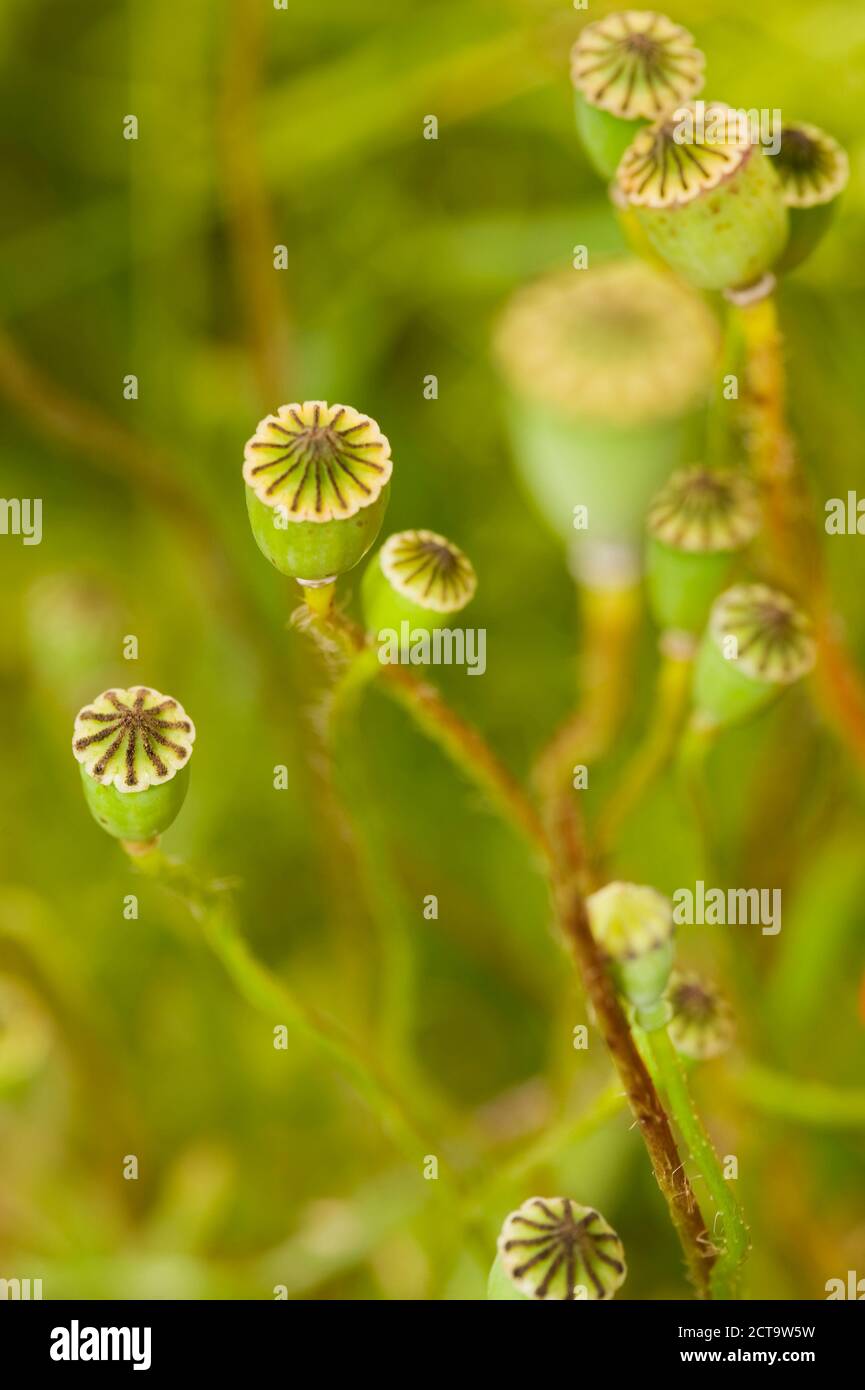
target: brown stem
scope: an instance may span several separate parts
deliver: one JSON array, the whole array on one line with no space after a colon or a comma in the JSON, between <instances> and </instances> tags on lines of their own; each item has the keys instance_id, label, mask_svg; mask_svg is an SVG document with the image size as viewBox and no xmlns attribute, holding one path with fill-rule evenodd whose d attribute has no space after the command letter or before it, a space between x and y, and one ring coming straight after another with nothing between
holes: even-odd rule
<instances>
[{"instance_id":1,"label":"brown stem","mask_svg":"<svg viewBox=\"0 0 865 1390\"><path fill-rule=\"evenodd\" d=\"M605 754L620 724L631 689L631 672L634 638L640 620L641 600L639 586L628 585L620 588L580 588L580 602L582 611L581 664L583 675L582 698L577 709L560 727L538 757L533 778L542 793L559 787L565 779L570 780L575 760L595 761Z\"/></svg>"},{"instance_id":2,"label":"brown stem","mask_svg":"<svg viewBox=\"0 0 865 1390\"><path fill-rule=\"evenodd\" d=\"M783 342L773 295L739 310L746 355L748 446L753 473L763 492L767 536L770 543L773 567L780 581L810 608L814 620L819 662L810 688L815 702L829 725L854 756L861 772L865 774L865 683L844 637L843 621L835 613L818 536L786 418Z\"/></svg>"},{"instance_id":3,"label":"brown stem","mask_svg":"<svg viewBox=\"0 0 865 1390\"><path fill-rule=\"evenodd\" d=\"M571 793L551 795L549 823L546 829L524 791L496 759L483 737L450 709L437 691L397 665L380 667L384 687L407 705L421 727L505 810L547 861L555 911L647 1148L652 1166L686 1258L689 1274L699 1297L710 1298L709 1277L715 1255L664 1109L634 1041L590 928L583 893L585 862ZM310 615L309 622L351 657L367 649L364 633L335 608L325 614Z\"/></svg>"},{"instance_id":4,"label":"brown stem","mask_svg":"<svg viewBox=\"0 0 865 1390\"><path fill-rule=\"evenodd\" d=\"M227 17L226 66L221 95L219 131L222 151L222 181L242 316L245 322L259 395L266 409L274 409L283 398L285 382L291 378L293 366L290 350L290 336L282 289L283 277L273 264L274 246L283 239L276 233L266 182L256 119L256 104L261 88L261 69L267 52L266 8L240 0L231 0Z\"/></svg>"},{"instance_id":5,"label":"brown stem","mask_svg":"<svg viewBox=\"0 0 865 1390\"><path fill-rule=\"evenodd\" d=\"M549 855L549 846L539 814L520 784L494 754L481 734L450 707L435 688L400 665L382 664L376 670L383 689L406 708L423 731L444 750L454 763L487 794L504 816L546 860ZM335 607L327 612L310 616L312 625L338 645L345 654L354 656L368 648L364 632Z\"/></svg>"},{"instance_id":6,"label":"brown stem","mask_svg":"<svg viewBox=\"0 0 865 1390\"><path fill-rule=\"evenodd\" d=\"M690 1278L699 1297L710 1298L709 1277L716 1256L661 1100L635 1043L602 956L590 928L582 887L583 855L570 791L551 800L549 832L553 850L552 885L558 920L572 952L605 1043L615 1065L643 1139L657 1181L684 1253Z\"/></svg>"}]
</instances>

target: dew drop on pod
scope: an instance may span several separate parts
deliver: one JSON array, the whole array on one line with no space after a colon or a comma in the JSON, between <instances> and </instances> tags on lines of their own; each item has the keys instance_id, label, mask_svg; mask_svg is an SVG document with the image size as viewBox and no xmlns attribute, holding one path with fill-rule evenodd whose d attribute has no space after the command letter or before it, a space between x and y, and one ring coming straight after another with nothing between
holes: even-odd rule
<instances>
[{"instance_id":1,"label":"dew drop on pod","mask_svg":"<svg viewBox=\"0 0 865 1390\"><path fill-rule=\"evenodd\" d=\"M753 143L746 118L723 103L712 102L699 109L693 104L683 106L639 133L623 155L615 177L622 196L634 210L653 247L677 273L699 289L738 290L753 286L774 268L788 241L788 214L780 179L760 144Z\"/></svg>"},{"instance_id":2,"label":"dew drop on pod","mask_svg":"<svg viewBox=\"0 0 865 1390\"><path fill-rule=\"evenodd\" d=\"M816 658L816 648L809 619L789 596L761 584L742 584L725 591L715 602L696 658L693 693L694 725L704 730L718 729L745 719L766 706L785 689L812 671Z\"/></svg>"},{"instance_id":3,"label":"dew drop on pod","mask_svg":"<svg viewBox=\"0 0 865 1390\"><path fill-rule=\"evenodd\" d=\"M789 216L790 231L788 243L775 269L785 274L796 268L813 252L830 226L849 177L849 161L845 150L830 136L816 126L803 123L784 123L780 133L780 146L776 155L770 155L773 167L779 176Z\"/></svg>"},{"instance_id":4,"label":"dew drop on pod","mask_svg":"<svg viewBox=\"0 0 865 1390\"><path fill-rule=\"evenodd\" d=\"M250 523L258 547L279 572L307 586L328 585L359 562L376 541L386 511L392 467L390 444L374 420L345 405L309 401L281 406L277 412L264 418L245 447L243 470Z\"/></svg>"},{"instance_id":5,"label":"dew drop on pod","mask_svg":"<svg viewBox=\"0 0 865 1390\"><path fill-rule=\"evenodd\" d=\"M609 967L616 987L635 1010L641 1026L652 1027L667 1019L669 1008L663 998L674 963L674 927L671 901L652 887L612 881L586 899L586 905L591 931Z\"/></svg>"},{"instance_id":6,"label":"dew drop on pod","mask_svg":"<svg viewBox=\"0 0 865 1390\"><path fill-rule=\"evenodd\" d=\"M673 971L667 994L671 1011L668 1027L670 1040L681 1055L693 1061L704 1061L720 1056L729 1049L735 1033L733 1013L728 1000L716 987L694 972Z\"/></svg>"},{"instance_id":7,"label":"dew drop on pod","mask_svg":"<svg viewBox=\"0 0 865 1390\"><path fill-rule=\"evenodd\" d=\"M189 767L195 736L194 725L178 701L146 686L127 689L108 689L80 710L75 720L72 748L80 769L84 795L93 817L110 835L133 844L150 842L170 826L181 808L188 789Z\"/></svg>"},{"instance_id":8,"label":"dew drop on pod","mask_svg":"<svg viewBox=\"0 0 865 1390\"><path fill-rule=\"evenodd\" d=\"M611 14L584 27L571 51L571 71L575 94L577 128L586 151L598 172L607 179L613 178L622 155L639 129L695 96L703 86L705 59L688 30L663 15L649 11L628 10Z\"/></svg>"},{"instance_id":9,"label":"dew drop on pod","mask_svg":"<svg viewBox=\"0 0 865 1390\"><path fill-rule=\"evenodd\" d=\"M679 631L694 635L703 630L712 603L727 576L733 556L753 539L760 527L761 517L758 493L752 481L743 474L730 469L712 469L700 466L676 472L655 498L648 512L647 582L652 613L663 631Z\"/></svg>"},{"instance_id":10,"label":"dew drop on pod","mask_svg":"<svg viewBox=\"0 0 865 1390\"><path fill-rule=\"evenodd\" d=\"M635 259L612 259L586 270L552 275L519 292L506 309L496 335L496 353L507 389L514 460L523 482L543 517L577 555L586 554L587 543L640 545L648 503L680 459L698 412L708 399L718 348L717 322L699 295L667 274ZM575 529L575 511L585 507L586 530Z\"/></svg>"},{"instance_id":11,"label":"dew drop on pod","mask_svg":"<svg viewBox=\"0 0 865 1390\"><path fill-rule=\"evenodd\" d=\"M487 1298L492 1301L556 1300L561 1301L610 1300L625 1280L627 1272L622 1241L601 1214L566 1197L532 1197L505 1219L498 1241L498 1252L489 1277Z\"/></svg>"},{"instance_id":12,"label":"dew drop on pod","mask_svg":"<svg viewBox=\"0 0 865 1390\"><path fill-rule=\"evenodd\" d=\"M410 530L391 535L368 566L362 582L363 615L367 631L374 634L385 629L399 630L404 621L412 628L430 631L444 626L472 600L477 586L475 572L469 560L458 547L444 537L428 530Z\"/></svg>"}]
</instances>

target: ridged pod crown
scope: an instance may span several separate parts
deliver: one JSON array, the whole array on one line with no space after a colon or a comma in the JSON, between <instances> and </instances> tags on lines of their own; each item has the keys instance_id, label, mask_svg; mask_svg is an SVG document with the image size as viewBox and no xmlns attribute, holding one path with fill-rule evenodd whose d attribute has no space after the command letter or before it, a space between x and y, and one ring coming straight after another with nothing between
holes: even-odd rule
<instances>
[{"instance_id":1,"label":"ridged pod crown","mask_svg":"<svg viewBox=\"0 0 865 1390\"><path fill-rule=\"evenodd\" d=\"M665 16L651 11L626 10L614 13L586 26L572 49L571 68L573 83L589 103L625 120L656 119L664 112L694 96L702 87L705 59L689 32Z\"/></svg>"},{"instance_id":2,"label":"ridged pod crown","mask_svg":"<svg viewBox=\"0 0 865 1390\"><path fill-rule=\"evenodd\" d=\"M468 604L476 591L477 580L473 565L458 547L441 535L427 530L410 530L391 535L382 546L378 559L382 572L394 590L423 607L442 613L456 613Z\"/></svg>"},{"instance_id":3,"label":"ridged pod crown","mask_svg":"<svg viewBox=\"0 0 865 1390\"><path fill-rule=\"evenodd\" d=\"M592 934L610 965L613 978L619 990L637 1012L638 1020L646 1026L654 1026L667 1011L662 998L668 983L674 957L672 903L652 887L613 881L587 898L586 905Z\"/></svg>"},{"instance_id":4,"label":"ridged pod crown","mask_svg":"<svg viewBox=\"0 0 865 1390\"><path fill-rule=\"evenodd\" d=\"M638 133L623 157L617 175L619 187L631 205L658 209L682 206L725 184L754 154L748 127L741 114L723 103L714 102L705 104L699 124L694 104L680 108Z\"/></svg>"},{"instance_id":5,"label":"ridged pod crown","mask_svg":"<svg viewBox=\"0 0 865 1390\"><path fill-rule=\"evenodd\" d=\"M695 1060L707 1060L725 1053L731 1044L735 1032L733 1014L727 1000L716 987L692 972L673 972L668 991L668 998L671 1008L668 1032L675 1047L681 1054Z\"/></svg>"},{"instance_id":6,"label":"ridged pod crown","mask_svg":"<svg viewBox=\"0 0 865 1390\"><path fill-rule=\"evenodd\" d=\"M816 126L800 122L784 124L780 134L780 148L772 158L774 167L781 181L785 200L790 208L808 209L830 203L843 191L849 179L849 161L846 151L830 136Z\"/></svg>"},{"instance_id":7,"label":"ridged pod crown","mask_svg":"<svg viewBox=\"0 0 865 1390\"><path fill-rule=\"evenodd\" d=\"M499 1259L510 1280L525 1297L530 1299L572 1301L579 1299L609 1300L624 1281L627 1272L622 1244L616 1233L596 1210L580 1205L566 1197L533 1197L508 1216L504 1223L498 1242Z\"/></svg>"},{"instance_id":8,"label":"ridged pod crown","mask_svg":"<svg viewBox=\"0 0 865 1390\"><path fill-rule=\"evenodd\" d=\"M715 320L702 299L686 286L636 260L615 259L585 271L554 274L517 293L501 319L496 339L497 357L512 391L570 418L624 425L676 418L705 398L717 350L718 335Z\"/></svg>"},{"instance_id":9,"label":"ridged pod crown","mask_svg":"<svg viewBox=\"0 0 865 1390\"><path fill-rule=\"evenodd\" d=\"M168 782L189 763L195 738L195 727L178 701L148 687L140 686L129 689L109 689L80 710L75 720L72 747L75 758L94 781L131 795Z\"/></svg>"},{"instance_id":10,"label":"ridged pod crown","mask_svg":"<svg viewBox=\"0 0 865 1390\"><path fill-rule=\"evenodd\" d=\"M712 608L709 625L709 637L722 652L731 637L735 639L735 659L728 658L739 672L753 680L769 684L787 685L799 680L812 669L816 659L816 648L809 619L788 595L760 584L734 586L720 596Z\"/></svg>"},{"instance_id":11,"label":"ridged pod crown","mask_svg":"<svg viewBox=\"0 0 865 1390\"><path fill-rule=\"evenodd\" d=\"M759 529L761 518L758 493L750 479L738 472L698 466L676 472L656 497L649 511L647 522L649 534L671 548L691 553L717 553L737 550L750 542Z\"/></svg>"},{"instance_id":12,"label":"ridged pod crown","mask_svg":"<svg viewBox=\"0 0 865 1390\"><path fill-rule=\"evenodd\" d=\"M668 899L652 887L612 881L586 899L593 935L607 957L619 963L645 955L670 941L673 935L672 905Z\"/></svg>"},{"instance_id":13,"label":"ridged pod crown","mask_svg":"<svg viewBox=\"0 0 865 1390\"><path fill-rule=\"evenodd\" d=\"M376 502L392 473L390 445L374 421L348 406L320 401L286 404L260 421L252 438L244 446L243 478L261 502L270 507L282 507L287 521L322 523L349 518Z\"/></svg>"}]
</instances>

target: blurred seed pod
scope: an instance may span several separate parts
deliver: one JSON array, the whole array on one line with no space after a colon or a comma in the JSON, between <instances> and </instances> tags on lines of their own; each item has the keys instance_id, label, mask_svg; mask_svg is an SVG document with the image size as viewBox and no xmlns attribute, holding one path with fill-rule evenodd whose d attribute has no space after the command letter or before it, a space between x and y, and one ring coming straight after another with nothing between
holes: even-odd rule
<instances>
[{"instance_id":1,"label":"blurred seed pod","mask_svg":"<svg viewBox=\"0 0 865 1390\"><path fill-rule=\"evenodd\" d=\"M760 584L744 584L728 589L715 601L696 661L693 694L695 723L704 729L719 728L744 720L776 698L784 689L809 673L816 662L816 649L809 619L787 595Z\"/></svg>"},{"instance_id":2,"label":"blurred seed pod","mask_svg":"<svg viewBox=\"0 0 865 1390\"><path fill-rule=\"evenodd\" d=\"M633 259L616 259L584 271L552 275L518 293L506 309L496 335L496 353L506 385L515 462L525 486L551 528L568 543L622 541L637 545L651 498L680 460L689 425L709 394L718 346L717 321L698 295L669 276ZM587 509L587 527L574 529L576 507Z\"/></svg>"},{"instance_id":3,"label":"blurred seed pod","mask_svg":"<svg viewBox=\"0 0 865 1390\"><path fill-rule=\"evenodd\" d=\"M671 1011L668 1029L670 1038L678 1052L693 1060L707 1060L720 1055L730 1048L735 1032L733 1013L728 1001L714 985L710 984L695 973L674 971L669 984L668 995Z\"/></svg>"},{"instance_id":4,"label":"blurred seed pod","mask_svg":"<svg viewBox=\"0 0 865 1390\"><path fill-rule=\"evenodd\" d=\"M789 123L782 126L778 153L769 157L780 180L789 215L790 233L787 245L775 268L778 272L789 272L802 263L813 251L822 239L834 218L840 199L849 179L849 161L846 151L830 136L816 126L803 123Z\"/></svg>"},{"instance_id":5,"label":"blurred seed pod","mask_svg":"<svg viewBox=\"0 0 865 1390\"><path fill-rule=\"evenodd\" d=\"M71 571L42 576L28 588L24 603L25 637L30 665L41 688L66 708L82 701L93 683L94 672L108 680L111 675L109 654L116 653L122 631L122 616L108 586L94 578Z\"/></svg>"},{"instance_id":6,"label":"blurred seed pod","mask_svg":"<svg viewBox=\"0 0 865 1390\"><path fill-rule=\"evenodd\" d=\"M285 405L263 419L245 447L243 471L249 520L259 549L282 574L304 582L330 581L355 566L373 545L381 527L388 502L392 463L389 443L374 420L347 406L310 401Z\"/></svg>"},{"instance_id":7,"label":"blurred seed pod","mask_svg":"<svg viewBox=\"0 0 865 1390\"><path fill-rule=\"evenodd\" d=\"M665 16L649 11L628 10L614 13L584 27L571 52L571 71L575 92L577 131L594 166L603 177L611 179L627 146L644 123L652 121L696 95L703 85L705 58L688 31Z\"/></svg>"},{"instance_id":8,"label":"blurred seed pod","mask_svg":"<svg viewBox=\"0 0 865 1390\"><path fill-rule=\"evenodd\" d=\"M744 115L719 102L684 106L637 134L619 164L616 181L642 223L653 246L676 272L695 286L705 289L738 289L754 285L775 266L787 243L788 215L780 180L761 146L752 142Z\"/></svg>"},{"instance_id":9,"label":"blurred seed pod","mask_svg":"<svg viewBox=\"0 0 865 1390\"><path fill-rule=\"evenodd\" d=\"M80 767L85 798L96 821L112 836L133 842L146 842L167 829L179 812L188 790L189 764L196 735L194 725L176 700L148 687L140 686L127 690L110 688L78 712L75 721L72 748Z\"/></svg>"},{"instance_id":10,"label":"blurred seed pod","mask_svg":"<svg viewBox=\"0 0 865 1390\"><path fill-rule=\"evenodd\" d=\"M534 1196L506 1218L498 1242L498 1255L491 1272L488 1288L488 1299L497 1301L514 1300L610 1300L624 1281L627 1273L623 1247L619 1238L600 1213L564 1197L543 1198Z\"/></svg>"},{"instance_id":11,"label":"blurred seed pod","mask_svg":"<svg viewBox=\"0 0 865 1390\"><path fill-rule=\"evenodd\" d=\"M374 633L387 629L399 630L402 622L407 621L412 629L432 630L444 626L472 600L478 584L472 564L459 548L442 536L427 530L397 532L388 538L365 572L362 584L363 613L367 632Z\"/></svg>"},{"instance_id":12,"label":"blurred seed pod","mask_svg":"<svg viewBox=\"0 0 865 1390\"><path fill-rule=\"evenodd\" d=\"M674 958L672 905L666 897L651 887L612 881L587 898L587 908L592 934L611 967L614 979L621 993L639 1011L651 1011L662 999L669 980Z\"/></svg>"},{"instance_id":13,"label":"blurred seed pod","mask_svg":"<svg viewBox=\"0 0 865 1390\"><path fill-rule=\"evenodd\" d=\"M761 520L758 493L752 482L742 473L699 466L677 472L654 499L648 514L647 580L652 611L661 629L701 633L713 601L723 584L733 555L751 541L759 529Z\"/></svg>"}]
</instances>

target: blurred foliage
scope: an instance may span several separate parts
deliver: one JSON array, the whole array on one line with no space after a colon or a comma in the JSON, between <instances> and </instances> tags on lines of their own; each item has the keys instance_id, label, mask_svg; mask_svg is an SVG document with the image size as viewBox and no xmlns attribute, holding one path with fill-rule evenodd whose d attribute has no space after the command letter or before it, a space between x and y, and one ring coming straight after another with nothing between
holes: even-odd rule
<instances>
[{"instance_id":1,"label":"blurred foliage","mask_svg":"<svg viewBox=\"0 0 865 1390\"><path fill-rule=\"evenodd\" d=\"M240 483L241 446L267 409L305 396L351 401L382 422L397 461L388 527L429 526L455 538L481 576L473 622L488 629L488 678L441 670L441 686L521 773L575 700L578 621L563 556L525 506L513 479L489 349L490 324L510 291L538 271L568 265L575 242L600 255L620 247L619 233L573 134L567 50L584 18L561 0L323 0L277 12L267 0L5 0L0 13L2 494L44 499L44 540L38 548L0 537L2 766L0 850L0 1276L43 1277L45 1297L245 1297L426 1298L482 1296L486 1271L434 1183L395 1157L375 1117L312 1047L274 1050L271 1026L237 998L185 915L157 886L137 881L85 811L68 743L75 709L107 684L151 683L180 697L199 727L191 793L167 847L239 882L239 914L254 950L311 1000L363 1035L377 1031L383 941L401 942L415 1066L456 1117L435 1152L460 1173L490 1254L504 1214L535 1191L561 1191L600 1208L625 1240L630 1273L621 1297L681 1297L680 1257L636 1133L614 1103L590 1134L580 1119L611 1081L601 1044L575 1053L570 1034L586 1010L551 928L545 891L528 857L391 705L372 693L332 778L315 734L324 681L317 657L286 625L293 598L251 544ZM862 1114L791 1115L753 1063L829 1087L862 1086L863 800L848 762L798 693L725 742L711 765L724 868L731 882L784 887L786 915L777 939L735 928L695 930L682 955L722 979L740 1018L737 1054L706 1065L695 1082L721 1153L736 1153L755 1244L748 1282L752 1296L822 1298L825 1280L865 1266ZM708 97L775 108L826 127L851 150L852 182L833 235L784 292L792 408L817 506L859 484L865 445L865 138L865 12L857 1L693 0L665 7L692 28L709 57ZM669 778L630 822L616 853L616 872L668 891L698 874L693 826ZM828 545L838 604L865 663L865 547L853 536ZM622 744L588 796L589 817L642 726L654 660L647 621L631 720ZM139 637L139 661L122 660L124 635ZM121 138L125 114L139 116L139 140ZM140 399L123 400L123 377L138 374ZM289 767L289 791L272 789L274 765ZM288 246L288 271L271 268L275 244ZM123 1180L126 1154L139 1157L139 1181ZM139 920L122 916L128 892L140 897ZM423 117L438 116L438 141L423 139ZM438 401L422 397L427 373L439 377ZM435 893L439 920L423 918L423 897ZM540 1144L521 1166L515 1149Z\"/></svg>"}]
</instances>

